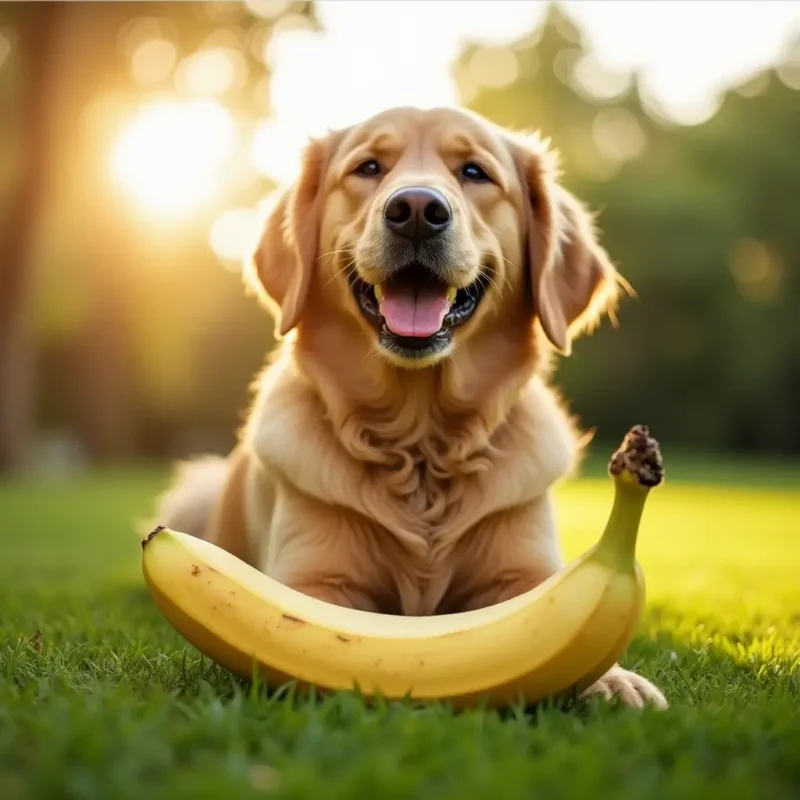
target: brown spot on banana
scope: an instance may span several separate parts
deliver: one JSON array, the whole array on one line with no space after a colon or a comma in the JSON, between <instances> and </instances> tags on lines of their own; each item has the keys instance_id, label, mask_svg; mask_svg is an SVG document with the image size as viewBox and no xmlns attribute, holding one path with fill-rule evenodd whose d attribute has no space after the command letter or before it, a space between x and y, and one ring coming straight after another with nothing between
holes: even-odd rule
<instances>
[{"instance_id":1,"label":"brown spot on banana","mask_svg":"<svg viewBox=\"0 0 800 800\"><path fill-rule=\"evenodd\" d=\"M159 524L153 531L148 534L146 538L141 541L141 546L143 550L151 540L158 534L162 531L165 530L165 526Z\"/></svg>"}]
</instances>

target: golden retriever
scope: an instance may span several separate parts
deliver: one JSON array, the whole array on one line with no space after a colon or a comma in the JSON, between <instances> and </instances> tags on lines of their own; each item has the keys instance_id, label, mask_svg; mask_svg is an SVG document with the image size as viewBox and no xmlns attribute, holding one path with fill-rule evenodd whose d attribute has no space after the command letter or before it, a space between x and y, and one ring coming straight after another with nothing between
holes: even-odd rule
<instances>
[{"instance_id":1,"label":"golden retriever","mask_svg":"<svg viewBox=\"0 0 800 800\"><path fill-rule=\"evenodd\" d=\"M234 451L227 459L209 457L184 464L160 504L158 522L210 540L294 589L336 604L390 614L429 615L488 606L531 589L562 567L551 493L553 483L571 471L581 449L581 436L548 381L553 355L570 353L572 338L614 309L622 279L597 241L591 216L560 183L555 156L540 139L509 132L472 113L457 109L392 108L348 129L336 130L307 144L296 182L276 195L248 271L249 280L274 314L281 346L257 382L255 399ZM667 706L663 694L646 679L617 665L585 693L618 698L630 707Z\"/></svg>"}]
</instances>

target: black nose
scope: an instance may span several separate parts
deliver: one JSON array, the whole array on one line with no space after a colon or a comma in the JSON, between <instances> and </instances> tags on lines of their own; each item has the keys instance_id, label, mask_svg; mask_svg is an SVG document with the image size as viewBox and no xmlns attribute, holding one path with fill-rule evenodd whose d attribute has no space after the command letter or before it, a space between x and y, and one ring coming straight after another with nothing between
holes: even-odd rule
<instances>
[{"instance_id":1,"label":"black nose","mask_svg":"<svg viewBox=\"0 0 800 800\"><path fill-rule=\"evenodd\" d=\"M433 237L447 229L451 220L451 209L444 195L436 190L421 186L411 186L397 190L387 200L384 210L384 222L391 230L404 237L417 241Z\"/></svg>"}]
</instances>

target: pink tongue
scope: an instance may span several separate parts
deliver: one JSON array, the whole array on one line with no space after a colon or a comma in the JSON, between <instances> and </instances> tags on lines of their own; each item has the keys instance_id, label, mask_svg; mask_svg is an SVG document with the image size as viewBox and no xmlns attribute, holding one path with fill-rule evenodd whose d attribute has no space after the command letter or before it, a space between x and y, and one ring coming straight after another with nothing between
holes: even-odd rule
<instances>
[{"instance_id":1,"label":"pink tongue","mask_svg":"<svg viewBox=\"0 0 800 800\"><path fill-rule=\"evenodd\" d=\"M449 309L446 287L427 287L414 289L400 286L394 286L386 284L383 288L383 298L380 305L380 311L384 318L389 329L398 336L409 337L428 337L438 332Z\"/></svg>"}]
</instances>

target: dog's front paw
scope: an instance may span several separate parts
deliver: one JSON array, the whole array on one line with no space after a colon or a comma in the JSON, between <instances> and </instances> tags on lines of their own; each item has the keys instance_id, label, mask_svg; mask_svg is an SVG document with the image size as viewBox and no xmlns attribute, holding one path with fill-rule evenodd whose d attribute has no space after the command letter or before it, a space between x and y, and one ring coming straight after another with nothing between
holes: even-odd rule
<instances>
[{"instance_id":1,"label":"dog's front paw","mask_svg":"<svg viewBox=\"0 0 800 800\"><path fill-rule=\"evenodd\" d=\"M634 708L643 708L647 703L659 709L665 709L669 706L666 698L660 690L646 679L633 672L624 669L616 664L601 678L581 694L582 698L599 695L610 701L617 698L626 706Z\"/></svg>"}]
</instances>

